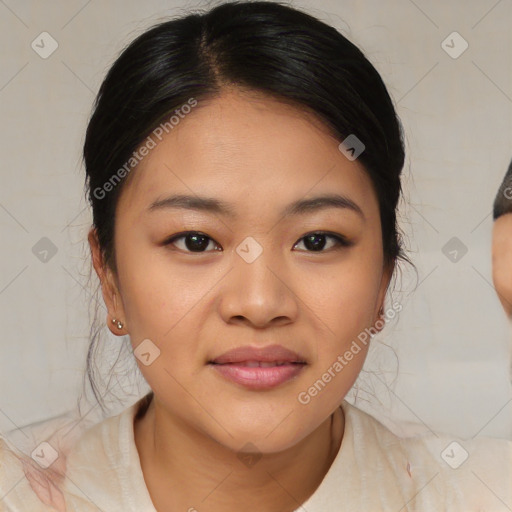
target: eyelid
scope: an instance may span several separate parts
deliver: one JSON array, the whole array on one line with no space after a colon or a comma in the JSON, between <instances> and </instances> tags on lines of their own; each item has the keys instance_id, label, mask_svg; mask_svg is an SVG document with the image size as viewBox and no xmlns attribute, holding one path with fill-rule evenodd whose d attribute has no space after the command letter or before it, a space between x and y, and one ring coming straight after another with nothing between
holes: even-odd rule
<instances>
[{"instance_id":1,"label":"eyelid","mask_svg":"<svg viewBox=\"0 0 512 512\"><path fill-rule=\"evenodd\" d=\"M161 244L162 246L166 246L170 245L177 240L181 238L185 238L188 235L194 234L195 235L203 236L214 242L217 246L221 246L212 237L201 231L191 230L187 230L173 235L165 239ZM201 252L194 253L193 251L183 251L192 254L202 254ZM212 251L204 251L203 254L209 252Z\"/></svg>"},{"instance_id":2,"label":"eyelid","mask_svg":"<svg viewBox=\"0 0 512 512\"><path fill-rule=\"evenodd\" d=\"M349 247L355 244L345 236L341 234L323 230L314 230L302 236L294 245L295 246L305 238L311 235L316 235L314 234L323 235L327 237L335 239L338 247ZM317 251L320 253L324 252L328 252L336 247L323 251ZM306 251L314 254L316 251Z\"/></svg>"},{"instance_id":3,"label":"eyelid","mask_svg":"<svg viewBox=\"0 0 512 512\"><path fill-rule=\"evenodd\" d=\"M313 230L303 235L294 243L293 247L302 242L307 237L311 235L322 235L335 240L336 246L326 250L316 251L301 251L314 254L317 253L326 253L337 248L354 246L354 242L348 239L348 238L341 234L323 230ZM187 230L173 235L164 240L161 245L166 246L170 245L177 240L185 237L190 234L193 234L203 236L214 242L219 247L221 246L212 237L201 231ZM212 251L200 251L196 252L190 251L183 251L190 254L205 254Z\"/></svg>"}]
</instances>

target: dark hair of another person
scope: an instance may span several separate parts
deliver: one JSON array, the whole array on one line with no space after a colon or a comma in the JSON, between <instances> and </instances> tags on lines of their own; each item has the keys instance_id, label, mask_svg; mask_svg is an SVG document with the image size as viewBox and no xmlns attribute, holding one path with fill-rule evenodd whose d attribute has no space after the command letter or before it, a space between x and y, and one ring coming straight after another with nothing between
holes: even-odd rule
<instances>
[{"instance_id":1,"label":"dark hair of another person","mask_svg":"<svg viewBox=\"0 0 512 512\"><path fill-rule=\"evenodd\" d=\"M508 168L494 201L493 208L493 220L495 220L501 216L508 213L512 213L512 161L511 161Z\"/></svg>"},{"instance_id":2,"label":"dark hair of another person","mask_svg":"<svg viewBox=\"0 0 512 512\"><path fill-rule=\"evenodd\" d=\"M401 238L397 225L397 206L402 191L400 179L405 157L402 127L386 88L378 72L359 49L334 28L307 14L285 4L259 1L238 1L218 5L206 12L194 13L157 24L139 36L125 48L109 70L100 88L87 129L83 152L86 174L86 190L105 263L116 273L114 242L115 208L126 178L100 199L93 192L102 187L127 161L144 140L159 124L192 98L199 102L215 98L227 85L264 93L271 97L316 115L340 142L353 133L366 147L358 158L371 179L379 203L385 263L392 265L399 259L408 261L402 250ZM98 337L97 331L92 337L87 358L87 374L96 399L102 404L92 364Z\"/></svg>"}]
</instances>

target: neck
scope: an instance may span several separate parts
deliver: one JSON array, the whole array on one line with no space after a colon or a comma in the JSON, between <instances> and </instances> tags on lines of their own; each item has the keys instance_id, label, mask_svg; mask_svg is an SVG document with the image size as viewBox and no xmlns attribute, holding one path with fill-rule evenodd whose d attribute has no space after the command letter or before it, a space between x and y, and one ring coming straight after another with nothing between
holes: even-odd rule
<instances>
[{"instance_id":1,"label":"neck","mask_svg":"<svg viewBox=\"0 0 512 512\"><path fill-rule=\"evenodd\" d=\"M243 502L245 512L261 511L276 512L294 511L314 493L329 469L339 450L344 432L344 416L340 407L313 432L294 446L278 453L263 454L260 459L246 459L243 465L236 453L171 415L154 399L148 404L134 420L134 435L147 488L157 511L170 510L195 510L212 512L238 510Z\"/></svg>"}]
</instances>

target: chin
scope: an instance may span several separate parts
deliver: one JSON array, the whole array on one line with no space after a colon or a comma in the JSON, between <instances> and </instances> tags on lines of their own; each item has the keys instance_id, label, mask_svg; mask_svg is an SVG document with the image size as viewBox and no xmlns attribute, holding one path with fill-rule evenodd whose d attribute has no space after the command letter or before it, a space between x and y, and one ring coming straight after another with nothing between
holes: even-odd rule
<instances>
[{"instance_id":1,"label":"chin","mask_svg":"<svg viewBox=\"0 0 512 512\"><path fill-rule=\"evenodd\" d=\"M269 417L264 415L257 419L250 416L236 415L232 417L225 414L222 424L223 428L216 424L211 423L206 427L209 436L217 442L235 453L254 450L260 453L276 453L284 451L294 446L316 429L316 424L310 424L289 411L283 409L282 417L277 420L275 416Z\"/></svg>"},{"instance_id":2,"label":"chin","mask_svg":"<svg viewBox=\"0 0 512 512\"><path fill-rule=\"evenodd\" d=\"M227 444L222 443L227 448L238 454L243 453L268 454L276 454L292 448L308 435L308 431L301 435L297 432L284 431L286 432L281 432L279 436L267 436L257 432L241 432L232 438L225 439Z\"/></svg>"}]
</instances>

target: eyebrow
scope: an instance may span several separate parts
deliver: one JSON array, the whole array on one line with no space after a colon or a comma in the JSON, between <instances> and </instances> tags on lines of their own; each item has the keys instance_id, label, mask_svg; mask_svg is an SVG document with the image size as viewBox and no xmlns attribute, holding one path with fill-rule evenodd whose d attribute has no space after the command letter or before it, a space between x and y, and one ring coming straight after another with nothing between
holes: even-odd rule
<instances>
[{"instance_id":1,"label":"eyebrow","mask_svg":"<svg viewBox=\"0 0 512 512\"><path fill-rule=\"evenodd\" d=\"M202 211L222 215L233 219L237 217L232 204L210 197L177 194L160 199L154 201L147 209L148 212L158 211L170 208L176 208ZM353 211L361 217L365 219L362 209L353 201L345 196L337 194L329 194L306 199L301 199L294 202L285 207L281 213L284 217L291 216L301 215L329 208L335 208Z\"/></svg>"}]
</instances>

